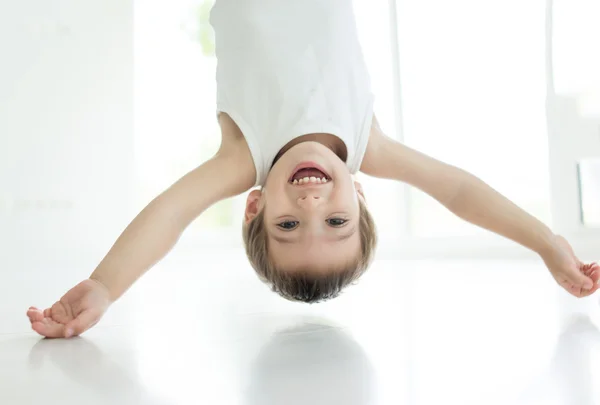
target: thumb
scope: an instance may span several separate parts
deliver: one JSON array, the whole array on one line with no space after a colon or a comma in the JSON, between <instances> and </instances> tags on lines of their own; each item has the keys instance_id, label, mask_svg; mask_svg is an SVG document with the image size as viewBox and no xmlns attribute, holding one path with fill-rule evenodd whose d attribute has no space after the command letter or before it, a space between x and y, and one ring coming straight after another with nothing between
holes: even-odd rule
<instances>
[{"instance_id":1,"label":"thumb","mask_svg":"<svg viewBox=\"0 0 600 405\"><path fill-rule=\"evenodd\" d=\"M86 310L81 313L73 320L66 324L65 329L65 338L79 335L84 332L91 327L97 322L99 316L96 311L90 310Z\"/></svg>"},{"instance_id":2,"label":"thumb","mask_svg":"<svg viewBox=\"0 0 600 405\"><path fill-rule=\"evenodd\" d=\"M592 279L584 274L577 270L569 277L569 281L575 285L584 289L590 290L594 287L594 283Z\"/></svg>"}]
</instances>

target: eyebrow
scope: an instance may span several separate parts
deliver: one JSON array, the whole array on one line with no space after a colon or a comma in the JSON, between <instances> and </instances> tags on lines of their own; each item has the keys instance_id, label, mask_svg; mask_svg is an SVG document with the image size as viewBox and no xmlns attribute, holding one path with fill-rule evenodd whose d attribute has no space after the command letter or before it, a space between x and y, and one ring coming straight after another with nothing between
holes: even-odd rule
<instances>
[{"instance_id":1,"label":"eyebrow","mask_svg":"<svg viewBox=\"0 0 600 405\"><path fill-rule=\"evenodd\" d=\"M287 237L279 236L276 234L274 234L270 236L272 236L274 240L280 243L284 244L288 244L295 243L298 239L298 237ZM352 227L349 231L343 234L337 235L336 241L344 241L348 239L355 234L357 229L356 227Z\"/></svg>"}]
</instances>

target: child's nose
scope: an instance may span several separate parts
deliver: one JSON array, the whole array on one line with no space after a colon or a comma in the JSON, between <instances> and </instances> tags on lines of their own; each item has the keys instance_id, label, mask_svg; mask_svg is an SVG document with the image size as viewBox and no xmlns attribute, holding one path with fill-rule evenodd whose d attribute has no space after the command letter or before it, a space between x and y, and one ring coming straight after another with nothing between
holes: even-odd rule
<instances>
[{"instance_id":1,"label":"child's nose","mask_svg":"<svg viewBox=\"0 0 600 405\"><path fill-rule=\"evenodd\" d=\"M314 208L321 204L323 200L320 196L306 196L298 198L298 202L299 206L306 209Z\"/></svg>"}]
</instances>

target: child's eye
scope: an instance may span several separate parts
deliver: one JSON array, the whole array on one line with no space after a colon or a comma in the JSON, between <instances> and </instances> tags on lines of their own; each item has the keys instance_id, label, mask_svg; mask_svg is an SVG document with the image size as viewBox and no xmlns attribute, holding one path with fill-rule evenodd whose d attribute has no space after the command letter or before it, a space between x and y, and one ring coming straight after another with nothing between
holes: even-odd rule
<instances>
[{"instance_id":1,"label":"child's eye","mask_svg":"<svg viewBox=\"0 0 600 405\"><path fill-rule=\"evenodd\" d=\"M339 227L343 225L348 222L348 220L341 218L330 218L325 221L329 224L329 225L335 227Z\"/></svg>"},{"instance_id":2,"label":"child's eye","mask_svg":"<svg viewBox=\"0 0 600 405\"><path fill-rule=\"evenodd\" d=\"M284 221L276 225L282 229L287 230L292 230L296 228L298 226L299 222L297 221Z\"/></svg>"}]
</instances>

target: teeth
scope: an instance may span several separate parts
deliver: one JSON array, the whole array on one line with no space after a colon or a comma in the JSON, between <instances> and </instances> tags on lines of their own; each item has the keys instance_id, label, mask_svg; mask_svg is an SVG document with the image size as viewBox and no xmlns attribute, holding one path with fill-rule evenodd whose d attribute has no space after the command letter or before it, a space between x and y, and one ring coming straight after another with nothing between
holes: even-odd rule
<instances>
[{"instance_id":1,"label":"teeth","mask_svg":"<svg viewBox=\"0 0 600 405\"><path fill-rule=\"evenodd\" d=\"M319 184L327 183L328 179L324 177L323 178L319 178L312 176L314 177L306 177L299 179L294 179L292 183L294 185L301 185L310 183Z\"/></svg>"}]
</instances>

